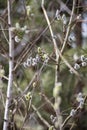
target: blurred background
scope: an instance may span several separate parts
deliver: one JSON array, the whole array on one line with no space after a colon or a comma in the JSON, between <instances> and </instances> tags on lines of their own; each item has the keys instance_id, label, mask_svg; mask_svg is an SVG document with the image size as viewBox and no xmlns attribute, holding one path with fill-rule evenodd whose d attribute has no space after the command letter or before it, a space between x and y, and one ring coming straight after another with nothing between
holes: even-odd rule
<instances>
[{"instance_id":1,"label":"blurred background","mask_svg":"<svg viewBox=\"0 0 87 130\"><path fill-rule=\"evenodd\" d=\"M11 9L11 14L12 24L14 31L13 35L14 43L14 61L15 69L13 72L14 77L12 95L12 104L9 106L10 114L9 120L12 121L14 118L14 128L11 130L21 130L19 129L28 130L44 130L48 129L48 124L47 126L44 122L45 119L52 127L53 123L50 117L51 115L56 116L56 114L52 105L54 105L55 99L53 95L53 91L55 82L55 64L56 66L55 58L55 54L51 36L50 35L49 29L45 30L47 27L47 23L42 10L41 5L41 0L12 0L11 3L12 4ZM70 32L69 33L67 44L63 53L63 55L74 68L76 63L80 64L80 69L76 69L81 76L81 80L74 74L70 73L70 70L61 59L60 63L59 82L63 84L62 85L60 95L61 98L60 111L63 121L69 114L71 109L76 106L75 98L78 93L81 92L85 95L87 95L87 65L81 65L81 55L87 60L87 0L77 0L76 2L74 14ZM6 97L7 84L8 82L9 66L8 62L9 58L9 47L8 30L7 17L8 19L7 10L7 1L0 0L0 129L2 129L4 117L4 113ZM45 0L45 7L47 14L49 18L52 23L51 25L54 33L54 38L56 39L58 48L61 49L65 35L66 35L67 27L71 15L73 0ZM71 130L87 130L87 117L86 104L85 107L74 123L76 126ZM45 53L49 56L49 60L42 69L39 76L39 71L43 65L43 60L38 61L38 63L32 66L29 61L30 58L35 58L39 52L38 53L38 49L41 49L41 53ZM29 103L30 99L29 98L28 92L33 92L31 107L28 112ZM74 121L70 120L64 129L69 130L71 124ZM36 73L38 74L34 80L34 83L30 84L31 81ZM23 93L28 86L28 89L25 94L20 98L22 93ZM35 90L33 90L33 85L35 85ZM26 96L28 96L28 100L27 101ZM56 16L58 12L58 18ZM20 101L18 103L19 97Z\"/></svg>"}]
</instances>

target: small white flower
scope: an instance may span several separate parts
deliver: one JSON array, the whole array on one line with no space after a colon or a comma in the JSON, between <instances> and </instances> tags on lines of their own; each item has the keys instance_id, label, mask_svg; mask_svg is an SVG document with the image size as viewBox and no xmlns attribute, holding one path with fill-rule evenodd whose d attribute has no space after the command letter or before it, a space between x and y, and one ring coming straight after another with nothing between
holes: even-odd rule
<instances>
[{"instance_id":1,"label":"small white flower","mask_svg":"<svg viewBox=\"0 0 87 130\"><path fill-rule=\"evenodd\" d=\"M37 53L36 58L37 62L39 62L40 58L38 54Z\"/></svg>"},{"instance_id":2,"label":"small white flower","mask_svg":"<svg viewBox=\"0 0 87 130\"><path fill-rule=\"evenodd\" d=\"M73 56L74 61L77 61L79 58L77 54L75 53Z\"/></svg>"},{"instance_id":3,"label":"small white flower","mask_svg":"<svg viewBox=\"0 0 87 130\"><path fill-rule=\"evenodd\" d=\"M53 120L54 118L53 114L52 116L51 114L50 119Z\"/></svg>"},{"instance_id":4,"label":"small white flower","mask_svg":"<svg viewBox=\"0 0 87 130\"><path fill-rule=\"evenodd\" d=\"M29 68L32 64L32 57L31 57L27 59L27 65Z\"/></svg>"},{"instance_id":5,"label":"small white flower","mask_svg":"<svg viewBox=\"0 0 87 130\"><path fill-rule=\"evenodd\" d=\"M84 101L82 93L80 92L77 96L76 100L79 102Z\"/></svg>"},{"instance_id":6,"label":"small white flower","mask_svg":"<svg viewBox=\"0 0 87 130\"><path fill-rule=\"evenodd\" d=\"M62 21L65 26L67 23L67 19L64 13L62 16Z\"/></svg>"},{"instance_id":7,"label":"small white flower","mask_svg":"<svg viewBox=\"0 0 87 130\"><path fill-rule=\"evenodd\" d=\"M82 54L80 58L82 62L83 61L85 60L85 56L83 55Z\"/></svg>"},{"instance_id":8,"label":"small white flower","mask_svg":"<svg viewBox=\"0 0 87 130\"><path fill-rule=\"evenodd\" d=\"M27 26L26 25L20 29L23 31L26 31L27 30Z\"/></svg>"},{"instance_id":9,"label":"small white flower","mask_svg":"<svg viewBox=\"0 0 87 130\"><path fill-rule=\"evenodd\" d=\"M19 36L15 36L14 40L15 38L15 42L16 42L18 43L22 40L17 37Z\"/></svg>"},{"instance_id":10,"label":"small white flower","mask_svg":"<svg viewBox=\"0 0 87 130\"><path fill-rule=\"evenodd\" d=\"M37 64L37 62L36 58L33 58L32 61L32 66L38 65Z\"/></svg>"},{"instance_id":11,"label":"small white flower","mask_svg":"<svg viewBox=\"0 0 87 130\"><path fill-rule=\"evenodd\" d=\"M76 41L76 40L75 36L72 32L68 38L68 40L71 44L72 43Z\"/></svg>"},{"instance_id":12,"label":"small white flower","mask_svg":"<svg viewBox=\"0 0 87 130\"><path fill-rule=\"evenodd\" d=\"M57 9L55 16L58 21L59 19L60 21L61 17L59 13L59 10Z\"/></svg>"},{"instance_id":13,"label":"small white flower","mask_svg":"<svg viewBox=\"0 0 87 130\"><path fill-rule=\"evenodd\" d=\"M87 63L86 62L82 62L82 66L84 67L87 66Z\"/></svg>"},{"instance_id":14,"label":"small white flower","mask_svg":"<svg viewBox=\"0 0 87 130\"><path fill-rule=\"evenodd\" d=\"M25 32L27 35L30 31L29 30L25 30Z\"/></svg>"},{"instance_id":15,"label":"small white flower","mask_svg":"<svg viewBox=\"0 0 87 130\"><path fill-rule=\"evenodd\" d=\"M16 23L15 26L17 30L21 28L20 27L19 23Z\"/></svg>"},{"instance_id":16,"label":"small white flower","mask_svg":"<svg viewBox=\"0 0 87 130\"><path fill-rule=\"evenodd\" d=\"M79 68L80 70L80 65L76 63L75 62L74 69L78 70Z\"/></svg>"},{"instance_id":17,"label":"small white flower","mask_svg":"<svg viewBox=\"0 0 87 130\"><path fill-rule=\"evenodd\" d=\"M28 6L26 6L26 10L28 17L30 14L31 8L28 4Z\"/></svg>"},{"instance_id":18,"label":"small white flower","mask_svg":"<svg viewBox=\"0 0 87 130\"><path fill-rule=\"evenodd\" d=\"M81 109L82 109L84 105L84 101L82 101L80 102L78 107Z\"/></svg>"},{"instance_id":19,"label":"small white flower","mask_svg":"<svg viewBox=\"0 0 87 130\"><path fill-rule=\"evenodd\" d=\"M55 35L52 37L55 39L57 39L57 36Z\"/></svg>"},{"instance_id":20,"label":"small white flower","mask_svg":"<svg viewBox=\"0 0 87 130\"><path fill-rule=\"evenodd\" d=\"M48 63L49 59L49 57L46 57L44 61L44 63Z\"/></svg>"},{"instance_id":21,"label":"small white flower","mask_svg":"<svg viewBox=\"0 0 87 130\"><path fill-rule=\"evenodd\" d=\"M85 56L83 55L81 55L80 59L82 60L80 61L85 61Z\"/></svg>"},{"instance_id":22,"label":"small white flower","mask_svg":"<svg viewBox=\"0 0 87 130\"><path fill-rule=\"evenodd\" d=\"M27 29L27 25L25 25L24 27L25 31Z\"/></svg>"},{"instance_id":23,"label":"small white flower","mask_svg":"<svg viewBox=\"0 0 87 130\"><path fill-rule=\"evenodd\" d=\"M81 14L80 14L77 16L77 20L79 20L81 18Z\"/></svg>"},{"instance_id":24,"label":"small white flower","mask_svg":"<svg viewBox=\"0 0 87 130\"><path fill-rule=\"evenodd\" d=\"M76 113L76 112L73 108L70 113L70 116L74 117Z\"/></svg>"},{"instance_id":25,"label":"small white flower","mask_svg":"<svg viewBox=\"0 0 87 130\"><path fill-rule=\"evenodd\" d=\"M28 67L26 62L24 62L23 65L25 68Z\"/></svg>"},{"instance_id":26,"label":"small white flower","mask_svg":"<svg viewBox=\"0 0 87 130\"><path fill-rule=\"evenodd\" d=\"M69 70L72 75L73 73L72 69L71 68L70 70Z\"/></svg>"}]
</instances>

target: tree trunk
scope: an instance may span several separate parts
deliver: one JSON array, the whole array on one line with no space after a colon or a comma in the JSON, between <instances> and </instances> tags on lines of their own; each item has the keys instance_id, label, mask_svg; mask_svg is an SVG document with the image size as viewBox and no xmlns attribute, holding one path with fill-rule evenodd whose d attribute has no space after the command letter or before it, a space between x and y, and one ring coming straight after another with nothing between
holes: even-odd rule
<instances>
[{"instance_id":1,"label":"tree trunk","mask_svg":"<svg viewBox=\"0 0 87 130\"><path fill-rule=\"evenodd\" d=\"M7 0L8 12L8 23L9 29L8 27L9 37L9 77L7 91L6 101L5 110L4 117L3 130L8 130L9 118L9 105L11 101L12 89L13 75L12 70L13 72L13 66L14 62L13 64L14 50L14 43L12 37L13 37L11 25L11 0Z\"/></svg>"}]
</instances>

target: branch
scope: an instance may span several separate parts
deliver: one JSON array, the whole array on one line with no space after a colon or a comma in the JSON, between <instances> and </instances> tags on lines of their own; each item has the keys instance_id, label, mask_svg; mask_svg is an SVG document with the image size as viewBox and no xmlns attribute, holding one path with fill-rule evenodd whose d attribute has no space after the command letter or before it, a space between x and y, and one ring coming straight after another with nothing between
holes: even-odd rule
<instances>
[{"instance_id":1,"label":"branch","mask_svg":"<svg viewBox=\"0 0 87 130\"><path fill-rule=\"evenodd\" d=\"M78 73L68 62L62 55L57 46L56 40L55 40L52 28L48 17L46 11L44 7L44 0L42 0L42 9L44 13L44 15L46 19L50 32L54 46L56 57L56 61L58 61L58 57L60 56L60 57L63 61L73 72L75 74L79 77L80 77Z\"/></svg>"},{"instance_id":2,"label":"branch","mask_svg":"<svg viewBox=\"0 0 87 130\"><path fill-rule=\"evenodd\" d=\"M14 53L13 55L14 49L14 43L12 38L13 36L11 28L11 0L7 0L8 12L8 19L9 31L8 29L9 35L9 57L10 55L9 62L9 77L7 91L7 95L5 109L4 117L3 130L7 130L8 129L9 115L9 105L11 101L12 90L13 78L13 72L12 74L13 66L14 63L13 62Z\"/></svg>"},{"instance_id":3,"label":"branch","mask_svg":"<svg viewBox=\"0 0 87 130\"><path fill-rule=\"evenodd\" d=\"M37 115L44 124L49 128L51 126L41 115L37 109L33 104L32 106L33 110L35 111Z\"/></svg>"},{"instance_id":4,"label":"branch","mask_svg":"<svg viewBox=\"0 0 87 130\"><path fill-rule=\"evenodd\" d=\"M67 43L68 37L70 32L71 26L71 25L73 18L75 7L76 0L73 0L73 6L72 10L71 15L68 26L66 33L66 34L63 45L61 51L62 54L64 50Z\"/></svg>"}]
</instances>

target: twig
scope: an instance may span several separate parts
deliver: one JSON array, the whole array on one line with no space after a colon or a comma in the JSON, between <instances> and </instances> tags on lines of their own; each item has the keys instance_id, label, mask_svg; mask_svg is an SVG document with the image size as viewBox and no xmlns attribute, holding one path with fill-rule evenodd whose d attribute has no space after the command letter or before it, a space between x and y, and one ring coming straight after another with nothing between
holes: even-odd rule
<instances>
[{"instance_id":1,"label":"twig","mask_svg":"<svg viewBox=\"0 0 87 130\"><path fill-rule=\"evenodd\" d=\"M29 116L30 109L32 105L32 100L34 93L35 88L33 88L32 93L31 99L28 101L27 111L22 125L21 129L22 130L22 128L23 128L25 123Z\"/></svg>"},{"instance_id":2,"label":"twig","mask_svg":"<svg viewBox=\"0 0 87 130\"><path fill-rule=\"evenodd\" d=\"M49 128L51 126L41 115L37 109L33 104L32 106L33 110L35 111L37 115L44 124Z\"/></svg>"},{"instance_id":3,"label":"twig","mask_svg":"<svg viewBox=\"0 0 87 130\"><path fill-rule=\"evenodd\" d=\"M54 110L54 106L51 101L47 98L45 94L41 93L39 94L44 98L46 102L50 104L50 105Z\"/></svg>"},{"instance_id":4,"label":"twig","mask_svg":"<svg viewBox=\"0 0 87 130\"><path fill-rule=\"evenodd\" d=\"M9 42L7 38L2 25L0 24L2 32L8 44L9 44Z\"/></svg>"},{"instance_id":5,"label":"twig","mask_svg":"<svg viewBox=\"0 0 87 130\"><path fill-rule=\"evenodd\" d=\"M63 45L61 50L61 54L62 54L64 50L67 43L68 37L70 32L72 20L73 20L73 15L74 13L76 0L73 0L73 5L71 15L68 26L66 33L66 34Z\"/></svg>"}]
</instances>

